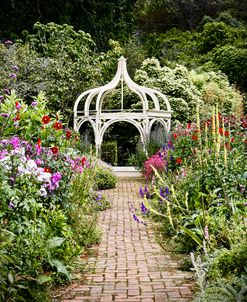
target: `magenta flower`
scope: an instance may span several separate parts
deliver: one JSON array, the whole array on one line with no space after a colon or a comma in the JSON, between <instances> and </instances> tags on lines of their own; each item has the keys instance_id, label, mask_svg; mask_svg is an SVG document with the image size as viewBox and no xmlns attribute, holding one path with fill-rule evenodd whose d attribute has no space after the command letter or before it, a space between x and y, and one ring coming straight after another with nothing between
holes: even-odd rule
<instances>
[{"instance_id":1,"label":"magenta flower","mask_svg":"<svg viewBox=\"0 0 247 302\"><path fill-rule=\"evenodd\" d=\"M7 46L13 45L13 42L10 40L5 40L4 45Z\"/></svg>"},{"instance_id":2,"label":"magenta flower","mask_svg":"<svg viewBox=\"0 0 247 302\"><path fill-rule=\"evenodd\" d=\"M18 76L14 73L11 73L9 76L9 78L16 79L17 77Z\"/></svg>"},{"instance_id":3,"label":"magenta flower","mask_svg":"<svg viewBox=\"0 0 247 302\"><path fill-rule=\"evenodd\" d=\"M59 172L54 173L51 177L51 184L50 189L53 190L58 188L59 187L59 183L62 178L62 174Z\"/></svg>"},{"instance_id":4,"label":"magenta flower","mask_svg":"<svg viewBox=\"0 0 247 302\"><path fill-rule=\"evenodd\" d=\"M11 145L12 143L13 149L16 149L20 147L21 146L20 143L20 138L18 137L13 137L10 142Z\"/></svg>"},{"instance_id":5,"label":"magenta flower","mask_svg":"<svg viewBox=\"0 0 247 302\"><path fill-rule=\"evenodd\" d=\"M152 175L153 177L154 172L152 167L154 167L158 172L162 172L164 170L166 163L166 162L163 157L161 157L157 154L153 155L144 163L144 173L147 179L151 179Z\"/></svg>"},{"instance_id":6,"label":"magenta flower","mask_svg":"<svg viewBox=\"0 0 247 302\"><path fill-rule=\"evenodd\" d=\"M38 103L35 101L31 103L31 106L35 107L35 105L36 107Z\"/></svg>"},{"instance_id":7,"label":"magenta flower","mask_svg":"<svg viewBox=\"0 0 247 302\"><path fill-rule=\"evenodd\" d=\"M12 66L12 69L16 71L20 70L18 69L20 68L16 65Z\"/></svg>"}]
</instances>

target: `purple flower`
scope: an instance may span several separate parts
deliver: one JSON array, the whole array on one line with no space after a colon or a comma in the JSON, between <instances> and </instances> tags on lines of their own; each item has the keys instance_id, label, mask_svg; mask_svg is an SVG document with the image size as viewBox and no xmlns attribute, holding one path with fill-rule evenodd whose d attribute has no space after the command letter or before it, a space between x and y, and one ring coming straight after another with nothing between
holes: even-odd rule
<instances>
[{"instance_id":1,"label":"purple flower","mask_svg":"<svg viewBox=\"0 0 247 302\"><path fill-rule=\"evenodd\" d=\"M102 198L102 196L100 192L99 192L96 198L97 201L100 201Z\"/></svg>"},{"instance_id":2,"label":"purple flower","mask_svg":"<svg viewBox=\"0 0 247 302\"><path fill-rule=\"evenodd\" d=\"M12 69L16 71L20 70L18 69L20 68L16 65L12 66Z\"/></svg>"},{"instance_id":3,"label":"purple flower","mask_svg":"<svg viewBox=\"0 0 247 302\"><path fill-rule=\"evenodd\" d=\"M141 210L143 214L148 214L149 212L149 211L146 207L142 201L141 206Z\"/></svg>"},{"instance_id":4,"label":"purple flower","mask_svg":"<svg viewBox=\"0 0 247 302\"><path fill-rule=\"evenodd\" d=\"M4 91L2 92L8 95L10 95L10 90L6 88L5 88L1 91Z\"/></svg>"},{"instance_id":5,"label":"purple flower","mask_svg":"<svg viewBox=\"0 0 247 302\"><path fill-rule=\"evenodd\" d=\"M51 185L50 189L53 190L58 188L59 187L59 183L62 178L62 174L59 172L54 173L51 177Z\"/></svg>"},{"instance_id":6,"label":"purple flower","mask_svg":"<svg viewBox=\"0 0 247 302\"><path fill-rule=\"evenodd\" d=\"M11 145L12 143L13 148L16 149L20 147L20 141L19 137L13 137L10 142Z\"/></svg>"},{"instance_id":7,"label":"purple flower","mask_svg":"<svg viewBox=\"0 0 247 302\"><path fill-rule=\"evenodd\" d=\"M10 40L5 40L4 45L7 46L13 45L13 42Z\"/></svg>"},{"instance_id":8,"label":"purple flower","mask_svg":"<svg viewBox=\"0 0 247 302\"><path fill-rule=\"evenodd\" d=\"M133 216L134 220L138 222L139 223L140 222L137 216L135 215L137 214L133 214Z\"/></svg>"},{"instance_id":9,"label":"purple flower","mask_svg":"<svg viewBox=\"0 0 247 302\"><path fill-rule=\"evenodd\" d=\"M9 76L9 78L16 79L17 75L15 73L11 73Z\"/></svg>"},{"instance_id":10,"label":"purple flower","mask_svg":"<svg viewBox=\"0 0 247 302\"><path fill-rule=\"evenodd\" d=\"M36 158L35 163L39 166L41 166L43 163L43 161L38 158Z\"/></svg>"},{"instance_id":11,"label":"purple flower","mask_svg":"<svg viewBox=\"0 0 247 302\"><path fill-rule=\"evenodd\" d=\"M8 207L9 209L13 209L15 206L10 200Z\"/></svg>"},{"instance_id":12,"label":"purple flower","mask_svg":"<svg viewBox=\"0 0 247 302\"><path fill-rule=\"evenodd\" d=\"M4 98L1 94L0 96L0 101L3 101L4 99Z\"/></svg>"},{"instance_id":13,"label":"purple flower","mask_svg":"<svg viewBox=\"0 0 247 302\"><path fill-rule=\"evenodd\" d=\"M6 113L2 113L1 116L5 118L7 118L11 115L7 113Z\"/></svg>"},{"instance_id":14,"label":"purple flower","mask_svg":"<svg viewBox=\"0 0 247 302\"><path fill-rule=\"evenodd\" d=\"M165 189L165 194L168 195L170 194L169 188L167 186Z\"/></svg>"},{"instance_id":15,"label":"purple flower","mask_svg":"<svg viewBox=\"0 0 247 302\"><path fill-rule=\"evenodd\" d=\"M165 198L165 196L162 188L160 188L160 196L164 198Z\"/></svg>"},{"instance_id":16,"label":"purple flower","mask_svg":"<svg viewBox=\"0 0 247 302\"><path fill-rule=\"evenodd\" d=\"M35 101L34 100L31 104L31 106L35 107L35 105L36 107L38 103Z\"/></svg>"},{"instance_id":17,"label":"purple flower","mask_svg":"<svg viewBox=\"0 0 247 302\"><path fill-rule=\"evenodd\" d=\"M140 187L139 190L140 195L143 197L144 197L144 193L142 189L142 187Z\"/></svg>"},{"instance_id":18,"label":"purple flower","mask_svg":"<svg viewBox=\"0 0 247 302\"><path fill-rule=\"evenodd\" d=\"M147 186L145 186L144 191L146 193L148 193L148 189Z\"/></svg>"}]
</instances>

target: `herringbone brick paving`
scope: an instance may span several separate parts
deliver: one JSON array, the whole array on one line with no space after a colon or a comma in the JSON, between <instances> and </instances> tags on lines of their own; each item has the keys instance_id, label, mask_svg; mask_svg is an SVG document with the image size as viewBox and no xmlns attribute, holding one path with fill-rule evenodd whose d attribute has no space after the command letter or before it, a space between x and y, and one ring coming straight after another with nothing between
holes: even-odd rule
<instances>
[{"instance_id":1,"label":"herringbone brick paving","mask_svg":"<svg viewBox=\"0 0 247 302\"><path fill-rule=\"evenodd\" d=\"M112 202L112 208L101 213L100 220L100 226L102 230L102 240L98 248L98 256L89 259L90 266L94 268L94 272L86 276L86 284L74 287L63 297L62 302L78 302L90 301L109 302L113 301L120 302L135 302L139 301L144 302L165 302L170 301L185 302L192 301L192 293L193 283L191 280L191 273L179 271L177 268L177 263L173 261L169 255L165 255L156 241L154 233L151 224L146 226L141 223L136 222L133 218L133 214L130 210L131 202L136 208L140 208L141 199L138 193L139 192L140 180L133 178L126 178L124 179L119 179L117 188L106 191Z\"/></svg>"}]
</instances>

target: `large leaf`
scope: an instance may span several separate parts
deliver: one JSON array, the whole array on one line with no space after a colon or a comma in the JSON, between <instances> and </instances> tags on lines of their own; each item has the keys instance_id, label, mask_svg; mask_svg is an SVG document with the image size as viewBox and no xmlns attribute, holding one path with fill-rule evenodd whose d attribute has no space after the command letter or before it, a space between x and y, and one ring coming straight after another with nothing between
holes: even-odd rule
<instances>
[{"instance_id":1,"label":"large leaf","mask_svg":"<svg viewBox=\"0 0 247 302\"><path fill-rule=\"evenodd\" d=\"M203 240L196 235L193 231L185 227L181 226L179 227L187 234L201 247L203 246Z\"/></svg>"},{"instance_id":2,"label":"large leaf","mask_svg":"<svg viewBox=\"0 0 247 302\"><path fill-rule=\"evenodd\" d=\"M59 237L53 237L51 238L47 241L47 244L50 249L51 248L58 247L62 245L62 244L65 240L65 238Z\"/></svg>"},{"instance_id":3,"label":"large leaf","mask_svg":"<svg viewBox=\"0 0 247 302\"><path fill-rule=\"evenodd\" d=\"M47 282L52 281L52 277L48 275L40 275L37 277L37 281L40 285Z\"/></svg>"},{"instance_id":4,"label":"large leaf","mask_svg":"<svg viewBox=\"0 0 247 302\"><path fill-rule=\"evenodd\" d=\"M71 279L71 277L65 266L60 260L56 259L51 259L49 262L51 266L56 268L57 270L57 272L64 274L70 281Z\"/></svg>"}]
</instances>

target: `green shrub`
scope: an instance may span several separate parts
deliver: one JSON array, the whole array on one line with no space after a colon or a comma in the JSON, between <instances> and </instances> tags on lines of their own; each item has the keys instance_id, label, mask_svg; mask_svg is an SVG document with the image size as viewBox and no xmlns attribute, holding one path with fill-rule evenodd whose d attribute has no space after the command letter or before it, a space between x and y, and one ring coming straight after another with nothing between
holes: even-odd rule
<instances>
[{"instance_id":1,"label":"green shrub","mask_svg":"<svg viewBox=\"0 0 247 302\"><path fill-rule=\"evenodd\" d=\"M110 141L108 142L103 142L101 152L101 159L111 165L116 166L118 161L118 154L117 141Z\"/></svg>"},{"instance_id":2,"label":"green shrub","mask_svg":"<svg viewBox=\"0 0 247 302\"><path fill-rule=\"evenodd\" d=\"M117 178L113 173L111 169L105 165L99 164L101 165L97 165L96 169L95 178L96 186L98 190L108 189L113 188L115 187L117 182Z\"/></svg>"},{"instance_id":3,"label":"green shrub","mask_svg":"<svg viewBox=\"0 0 247 302\"><path fill-rule=\"evenodd\" d=\"M236 302L236 301L232 295L226 290L224 288L214 287L210 287L206 289L195 299L195 302L232 302Z\"/></svg>"},{"instance_id":4,"label":"green shrub","mask_svg":"<svg viewBox=\"0 0 247 302\"><path fill-rule=\"evenodd\" d=\"M209 272L208 273L209 277L213 278L214 280L217 276L219 278L226 277L228 278L234 275L235 276L241 276L244 272L245 274L245 266L247 262L247 242L244 240L234 245L228 250L229 249L224 249L220 250L214 259L212 264L209 268Z\"/></svg>"}]
</instances>

